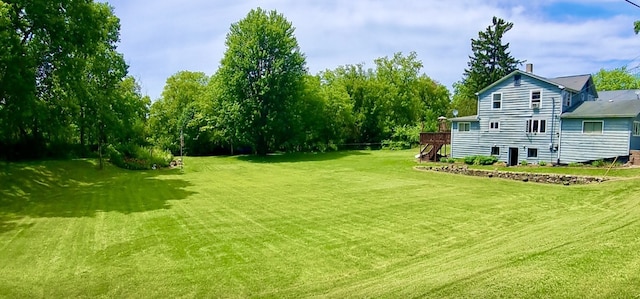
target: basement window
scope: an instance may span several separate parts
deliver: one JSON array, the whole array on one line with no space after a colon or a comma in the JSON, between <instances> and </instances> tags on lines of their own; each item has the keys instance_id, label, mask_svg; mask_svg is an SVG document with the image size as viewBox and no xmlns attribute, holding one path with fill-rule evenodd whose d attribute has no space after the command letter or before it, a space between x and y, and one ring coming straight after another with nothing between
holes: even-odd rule
<instances>
[{"instance_id":1,"label":"basement window","mask_svg":"<svg viewBox=\"0 0 640 299\"><path fill-rule=\"evenodd\" d=\"M527 157L530 158L537 158L538 156L538 152L537 148L528 148L527 151Z\"/></svg>"},{"instance_id":2,"label":"basement window","mask_svg":"<svg viewBox=\"0 0 640 299\"><path fill-rule=\"evenodd\" d=\"M492 147L491 148L491 155L495 156L499 156L500 154L500 148L496 146Z\"/></svg>"}]
</instances>

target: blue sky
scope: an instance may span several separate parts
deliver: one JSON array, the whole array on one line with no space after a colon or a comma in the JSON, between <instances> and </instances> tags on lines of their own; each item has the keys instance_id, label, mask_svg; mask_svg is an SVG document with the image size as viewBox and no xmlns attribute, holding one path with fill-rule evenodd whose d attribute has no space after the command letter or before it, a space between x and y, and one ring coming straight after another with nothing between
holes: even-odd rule
<instances>
[{"instance_id":1,"label":"blue sky","mask_svg":"<svg viewBox=\"0 0 640 299\"><path fill-rule=\"evenodd\" d=\"M107 0L121 20L121 41L118 48L130 66L129 71L141 84L143 93L148 95L154 100L160 97L167 78L180 71L200 71L210 75L215 74L225 50L224 41L230 25L242 19L254 7L280 11L296 28L295 34L302 50L306 55L308 68L312 74L341 65L363 63L370 68L376 58L415 51L424 65L423 72L433 79L450 88L453 83L460 80L470 56L470 40L489 25L494 15L514 23L514 27L502 40L509 43L512 56L534 64L534 73L547 77L593 73L602 68L609 69L628 65L631 69L640 65L640 37L633 33L633 22L640 19L640 9L622 0L545 0L529 1L485 0L395 0L243 0L239 1L217 0L191 0L187 1L165 0Z\"/></svg>"}]
</instances>

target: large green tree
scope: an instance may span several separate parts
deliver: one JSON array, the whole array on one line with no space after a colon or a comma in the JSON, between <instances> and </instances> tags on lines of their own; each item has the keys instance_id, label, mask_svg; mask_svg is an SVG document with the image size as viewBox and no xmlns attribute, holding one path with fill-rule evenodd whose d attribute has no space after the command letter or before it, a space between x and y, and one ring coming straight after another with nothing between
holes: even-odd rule
<instances>
[{"instance_id":1,"label":"large green tree","mask_svg":"<svg viewBox=\"0 0 640 299\"><path fill-rule=\"evenodd\" d=\"M219 70L221 93L225 100L237 104L237 117L233 123L225 124L238 128L235 132L239 135L234 139L248 142L257 154L264 155L270 151L279 149L291 139L296 131L293 122L296 103L304 88L306 71L305 60L294 34L294 27L284 16L274 11L268 12L260 8L251 10L245 18L236 23L232 24L225 43L227 48Z\"/></svg>"},{"instance_id":2,"label":"large green tree","mask_svg":"<svg viewBox=\"0 0 640 299\"><path fill-rule=\"evenodd\" d=\"M90 130L103 132L92 135L106 134L106 116L111 113L110 106L117 98L118 86L126 74L126 65L121 55L114 50L119 37L119 21L107 4L84 0L32 1L16 0L12 1L0 1L0 40L3 50L0 54L0 145L6 157L11 158L16 154L41 156L55 149L59 144L84 143Z\"/></svg>"},{"instance_id":3,"label":"large green tree","mask_svg":"<svg viewBox=\"0 0 640 299\"><path fill-rule=\"evenodd\" d=\"M477 101L475 93L495 82L506 75L517 69L523 62L514 58L508 50L509 43L503 44L502 39L505 34L513 28L513 24L502 19L494 16L491 24L483 31L479 31L477 39L471 39L471 47L473 54L469 57L468 68L465 69L462 81L454 84L454 92L453 106L460 111L460 115L468 115L475 114L477 110Z\"/></svg>"},{"instance_id":4,"label":"large green tree","mask_svg":"<svg viewBox=\"0 0 640 299\"><path fill-rule=\"evenodd\" d=\"M640 78L637 76L629 72L626 67L616 68L617 69L608 70L602 69L593 75L594 84L598 90L604 90L602 91L611 90L636 89L640 89Z\"/></svg>"},{"instance_id":5,"label":"large green tree","mask_svg":"<svg viewBox=\"0 0 640 299\"><path fill-rule=\"evenodd\" d=\"M206 74L199 72L182 71L173 75L167 79L161 98L154 102L152 106L149 121L149 129L151 136L153 142L163 148L171 150L174 153L180 153L180 142L181 134L187 134L184 138L186 145L189 149L189 154L201 154L201 149L192 143L195 141L200 141L200 135L201 129L205 126L203 118L210 112L205 110L204 102L207 100L205 97L210 78Z\"/></svg>"}]
</instances>

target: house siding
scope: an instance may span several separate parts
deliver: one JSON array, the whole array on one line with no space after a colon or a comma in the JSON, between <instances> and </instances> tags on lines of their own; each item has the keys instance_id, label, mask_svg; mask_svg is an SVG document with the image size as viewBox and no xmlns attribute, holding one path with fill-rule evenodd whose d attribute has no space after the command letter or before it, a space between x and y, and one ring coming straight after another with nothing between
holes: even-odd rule
<instances>
[{"instance_id":1,"label":"house siding","mask_svg":"<svg viewBox=\"0 0 640 299\"><path fill-rule=\"evenodd\" d=\"M631 139L631 130L633 123L632 119L612 118L607 118L603 119L590 119L585 121L603 121L603 130L602 134L585 134L582 132L584 119L562 119L561 141L562 143L560 158L560 163L584 162L601 159L612 158L619 156L628 156Z\"/></svg>"},{"instance_id":2,"label":"house siding","mask_svg":"<svg viewBox=\"0 0 640 299\"><path fill-rule=\"evenodd\" d=\"M515 86L513 79L505 80L480 94L478 100L478 110L479 120L476 124L478 129L467 132L460 132L452 131L452 157L459 158L471 155L491 155L491 149L494 145L500 148L500 155L497 156L500 161L509 162L509 148L518 148L518 161L526 160L530 163L537 163L541 161L550 162L557 160L557 152L553 150L557 145L557 134L559 126L559 114L562 108L561 90L556 86L522 74L519 86ZM526 125L528 119L546 120L546 133L526 133ZM541 106L538 110L530 107L531 90L541 90ZM501 109L493 109L493 96L496 92L502 94ZM536 148L538 153L537 157L527 157L528 148ZM499 122L499 130L490 130L490 122Z\"/></svg>"},{"instance_id":3,"label":"house siding","mask_svg":"<svg viewBox=\"0 0 640 299\"><path fill-rule=\"evenodd\" d=\"M633 133L631 133L630 142L630 150L640 150L640 136L633 136ZM630 131L633 132L633 122L632 120L630 123ZM639 122L640 122L640 117L638 117L633 121Z\"/></svg>"},{"instance_id":4,"label":"house siding","mask_svg":"<svg viewBox=\"0 0 640 299\"><path fill-rule=\"evenodd\" d=\"M461 122L452 122L451 139L451 156L455 158L461 158L472 155L479 155L477 147L480 127L479 122L470 122L470 130L465 132L458 131L458 124Z\"/></svg>"}]
</instances>

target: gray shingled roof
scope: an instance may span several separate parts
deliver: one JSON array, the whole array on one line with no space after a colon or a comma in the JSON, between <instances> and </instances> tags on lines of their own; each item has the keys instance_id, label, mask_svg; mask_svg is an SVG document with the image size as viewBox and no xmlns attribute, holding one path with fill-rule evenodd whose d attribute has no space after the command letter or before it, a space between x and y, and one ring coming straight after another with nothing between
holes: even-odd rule
<instances>
[{"instance_id":1,"label":"gray shingled roof","mask_svg":"<svg viewBox=\"0 0 640 299\"><path fill-rule=\"evenodd\" d=\"M568 90L572 91L576 93L580 92L589 79L591 75L584 75L561 77L552 79L541 77L537 75L520 70L516 70L511 73L503 77L497 81L481 90L476 94L481 94L486 91L490 89L511 77L516 74L525 75L550 84L555 85L559 85L563 86Z\"/></svg>"},{"instance_id":2,"label":"gray shingled roof","mask_svg":"<svg viewBox=\"0 0 640 299\"><path fill-rule=\"evenodd\" d=\"M591 76L587 74L585 75L567 76L563 77L551 78L549 80L566 87L570 89L578 91L582 90L582 89L588 81Z\"/></svg>"},{"instance_id":3,"label":"gray shingled roof","mask_svg":"<svg viewBox=\"0 0 640 299\"><path fill-rule=\"evenodd\" d=\"M477 115L469 115L471 116L466 116L454 118L449 119L450 121L455 122L476 122L480 120L477 117Z\"/></svg>"},{"instance_id":4,"label":"gray shingled roof","mask_svg":"<svg viewBox=\"0 0 640 299\"><path fill-rule=\"evenodd\" d=\"M614 100L610 101L589 101L583 102L575 107L570 111L562 114L561 118L636 118L640 113L640 100Z\"/></svg>"},{"instance_id":5,"label":"gray shingled roof","mask_svg":"<svg viewBox=\"0 0 640 299\"><path fill-rule=\"evenodd\" d=\"M602 91L598 91L598 101L621 100L636 100L640 99L640 90L634 89L629 90L624 90Z\"/></svg>"}]
</instances>

